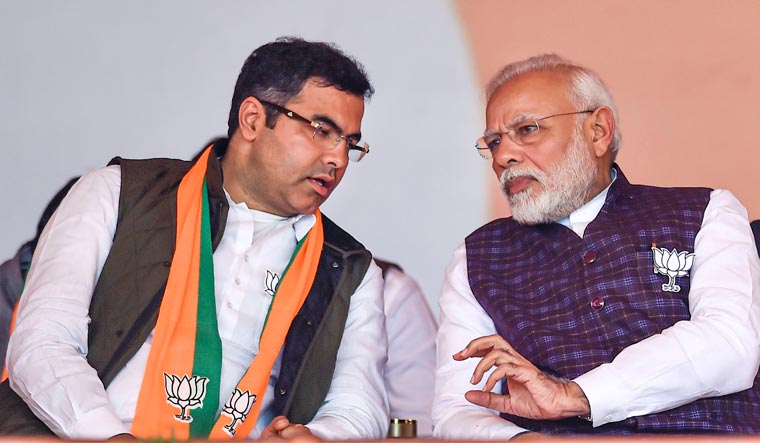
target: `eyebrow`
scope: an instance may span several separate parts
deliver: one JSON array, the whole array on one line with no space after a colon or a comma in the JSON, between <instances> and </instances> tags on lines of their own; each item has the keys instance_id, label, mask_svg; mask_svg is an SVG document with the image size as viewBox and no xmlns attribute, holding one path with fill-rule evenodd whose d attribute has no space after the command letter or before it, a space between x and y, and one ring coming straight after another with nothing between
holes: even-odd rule
<instances>
[{"instance_id":1,"label":"eyebrow","mask_svg":"<svg viewBox=\"0 0 760 443\"><path fill-rule=\"evenodd\" d=\"M330 117L326 115L320 114L312 116L312 120L322 123L325 123L331 126L342 136L344 135L343 129ZM360 140L361 138L361 132L353 133L354 134L345 135L346 138Z\"/></svg>"},{"instance_id":2,"label":"eyebrow","mask_svg":"<svg viewBox=\"0 0 760 443\"><path fill-rule=\"evenodd\" d=\"M504 125L508 128L525 121L532 120L537 118L535 115L526 113L519 114L507 123ZM487 136L499 134L505 133L499 130L491 129L486 129L483 136Z\"/></svg>"}]
</instances>

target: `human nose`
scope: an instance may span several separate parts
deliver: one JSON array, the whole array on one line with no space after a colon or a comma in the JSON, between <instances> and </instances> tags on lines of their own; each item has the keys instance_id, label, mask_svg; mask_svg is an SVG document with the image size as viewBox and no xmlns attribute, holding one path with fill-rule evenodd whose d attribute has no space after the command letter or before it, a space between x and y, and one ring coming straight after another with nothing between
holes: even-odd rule
<instances>
[{"instance_id":1,"label":"human nose","mask_svg":"<svg viewBox=\"0 0 760 443\"><path fill-rule=\"evenodd\" d=\"M492 151L492 161L494 170L500 170L512 165L522 162L524 157L524 152L523 148L512 140L511 137L502 137L500 143L496 149Z\"/></svg>"},{"instance_id":2,"label":"human nose","mask_svg":"<svg viewBox=\"0 0 760 443\"><path fill-rule=\"evenodd\" d=\"M346 139L342 138L338 143L323 151L323 162L336 168L336 169L343 168L348 164L348 148Z\"/></svg>"}]
</instances>

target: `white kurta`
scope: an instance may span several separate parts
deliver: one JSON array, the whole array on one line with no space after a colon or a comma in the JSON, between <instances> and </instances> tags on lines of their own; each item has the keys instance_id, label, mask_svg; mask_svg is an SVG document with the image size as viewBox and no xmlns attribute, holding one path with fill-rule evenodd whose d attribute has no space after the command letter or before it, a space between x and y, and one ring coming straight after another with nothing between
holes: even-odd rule
<instances>
[{"instance_id":1,"label":"white kurta","mask_svg":"<svg viewBox=\"0 0 760 443\"><path fill-rule=\"evenodd\" d=\"M388 338L388 359L385 370L384 378L389 398L391 418L413 419L417 420L417 437L424 438L432 436L431 408L433 399L435 362L435 346L436 324L428 304L420 288L412 278L395 268L391 268L386 272L384 289L385 303L386 327Z\"/></svg>"}]
</instances>

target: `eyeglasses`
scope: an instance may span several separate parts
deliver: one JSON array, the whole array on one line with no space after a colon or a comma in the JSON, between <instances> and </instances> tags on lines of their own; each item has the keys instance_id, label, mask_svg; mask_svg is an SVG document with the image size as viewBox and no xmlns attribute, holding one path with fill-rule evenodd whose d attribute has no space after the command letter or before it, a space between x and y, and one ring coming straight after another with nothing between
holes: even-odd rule
<instances>
[{"instance_id":1,"label":"eyeglasses","mask_svg":"<svg viewBox=\"0 0 760 443\"><path fill-rule=\"evenodd\" d=\"M342 141L346 141L349 161L358 162L369 152L369 144L363 141L348 137L339 134L337 130L329 124L310 120L289 109L275 103L263 100L259 100L263 105L271 107L290 118L308 124L313 130L312 137L315 142L325 150L331 150L336 148Z\"/></svg>"},{"instance_id":2,"label":"eyeglasses","mask_svg":"<svg viewBox=\"0 0 760 443\"><path fill-rule=\"evenodd\" d=\"M503 132L488 134L478 139L475 146L478 152L483 159L491 159L495 151L499 148L502 138L505 134L516 144L520 146L525 146L537 143L543 138L546 133L538 122L555 117L587 113L592 113L596 110L584 110L557 114L536 119L518 122L509 127Z\"/></svg>"}]
</instances>

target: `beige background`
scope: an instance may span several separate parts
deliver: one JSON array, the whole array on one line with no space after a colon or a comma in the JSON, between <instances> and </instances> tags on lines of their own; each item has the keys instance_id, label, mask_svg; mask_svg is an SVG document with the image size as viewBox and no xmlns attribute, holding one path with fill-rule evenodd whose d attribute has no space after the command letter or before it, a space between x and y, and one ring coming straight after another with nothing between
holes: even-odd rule
<instances>
[{"instance_id":1,"label":"beige background","mask_svg":"<svg viewBox=\"0 0 760 443\"><path fill-rule=\"evenodd\" d=\"M543 52L554 52L586 65L597 71L607 83L620 110L623 143L618 161L631 182L665 186L704 186L729 189L745 204L751 219L760 218L760 190L758 183L760 153L756 134L760 126L760 0L638 0L574 0L570 1L534 0L527 9L524 2L491 0L457 0L456 5L472 49L477 77L482 85L505 63ZM508 214L492 173L488 185L491 192L491 212L494 217Z\"/></svg>"}]
</instances>

